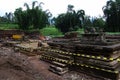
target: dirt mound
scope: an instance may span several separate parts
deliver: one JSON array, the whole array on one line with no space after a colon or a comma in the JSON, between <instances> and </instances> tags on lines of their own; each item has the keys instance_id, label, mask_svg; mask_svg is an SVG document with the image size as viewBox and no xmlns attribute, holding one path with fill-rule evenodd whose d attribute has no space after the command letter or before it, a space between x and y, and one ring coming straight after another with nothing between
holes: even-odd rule
<instances>
[{"instance_id":1,"label":"dirt mound","mask_svg":"<svg viewBox=\"0 0 120 80\"><path fill-rule=\"evenodd\" d=\"M63 79L54 74L47 71L49 70L46 69L48 65L47 65L43 62L42 62L39 64L38 65L39 60L34 60L37 58L31 58L27 56L20 53L16 53L11 49L3 47L1 48L0 49L0 80L61 80ZM49 73L51 74L48 74Z\"/></svg>"},{"instance_id":2,"label":"dirt mound","mask_svg":"<svg viewBox=\"0 0 120 80\"><path fill-rule=\"evenodd\" d=\"M27 62L27 57L25 56L20 55L20 53L14 53L11 49L5 48L1 48L0 51L0 79L3 80L35 80L34 77L35 76L31 74L35 72L31 71L32 69L32 67L30 63L29 62L28 60Z\"/></svg>"},{"instance_id":3,"label":"dirt mound","mask_svg":"<svg viewBox=\"0 0 120 80\"><path fill-rule=\"evenodd\" d=\"M78 74L77 72L71 72L71 71L66 74L62 76L60 76L49 71L48 69L50 65L50 64L40 60L39 57L40 56L29 57L23 54L18 52L14 52L13 49L10 48L0 47L0 80L99 80L99 79L91 77L81 73Z\"/></svg>"}]
</instances>

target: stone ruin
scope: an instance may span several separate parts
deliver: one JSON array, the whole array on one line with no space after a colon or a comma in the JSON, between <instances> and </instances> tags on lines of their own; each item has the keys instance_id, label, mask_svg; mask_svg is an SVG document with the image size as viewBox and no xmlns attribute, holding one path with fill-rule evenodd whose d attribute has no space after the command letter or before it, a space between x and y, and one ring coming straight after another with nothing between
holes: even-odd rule
<instances>
[{"instance_id":1,"label":"stone ruin","mask_svg":"<svg viewBox=\"0 0 120 80\"><path fill-rule=\"evenodd\" d=\"M49 70L60 75L61 75L69 71L69 70L73 70L81 72L97 77L104 79L107 78L113 80L119 80L120 78L120 58L120 35L115 36L110 36L105 34L102 29L96 31L94 28L90 28L90 30L85 29L85 33L80 35L82 36L80 38L74 37L77 35L72 33L73 37L69 36L67 36L64 38L55 38L48 41L46 42L48 43L50 47L44 48L38 48L34 46L35 48L36 49L32 48L34 44L35 44L36 46L37 42L33 43L32 42L27 46L28 45L24 45L24 47L18 46L16 47L20 47L20 51L21 51L24 53L31 55L34 53L36 54L36 53L41 55L40 59L48 62L52 64L51 65L49 68ZM31 48L29 45L31 44L32 46ZM30 48L27 48L28 46ZM29 54L30 53L32 54Z\"/></svg>"},{"instance_id":2,"label":"stone ruin","mask_svg":"<svg viewBox=\"0 0 120 80\"><path fill-rule=\"evenodd\" d=\"M41 57L41 59L47 61L51 63L50 69L49 70L56 73L61 75L68 71L69 70L74 70L78 71L83 72L86 74L88 74L96 77L96 76L101 78L104 79L106 78L114 80L119 80L120 78L120 58L119 60L120 54L120 43L119 39L116 41L115 41L111 39L106 38L106 36L102 29L97 32L96 32L94 28L91 28L91 31L87 31L86 29L84 34L80 34L83 36L81 38L77 38L73 40L74 39L63 39L59 38L48 41L48 45L49 44L51 48L49 49L42 49L46 51Z\"/></svg>"},{"instance_id":3,"label":"stone ruin","mask_svg":"<svg viewBox=\"0 0 120 80\"><path fill-rule=\"evenodd\" d=\"M105 32L104 34L103 29L99 29L99 31L98 31L94 28L89 28L91 29L86 29L84 30L84 34L82 34L82 36L81 40L83 44L84 42L87 43L88 41L88 44L95 42L97 42L94 44L97 44L99 42L101 45L104 41L105 43Z\"/></svg>"}]
</instances>

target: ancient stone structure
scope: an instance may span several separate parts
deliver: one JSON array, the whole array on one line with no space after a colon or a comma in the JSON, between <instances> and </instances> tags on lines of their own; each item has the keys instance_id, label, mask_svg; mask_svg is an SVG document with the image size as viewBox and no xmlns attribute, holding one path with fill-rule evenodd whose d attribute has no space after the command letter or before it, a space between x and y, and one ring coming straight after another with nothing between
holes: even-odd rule
<instances>
[{"instance_id":1,"label":"ancient stone structure","mask_svg":"<svg viewBox=\"0 0 120 80\"><path fill-rule=\"evenodd\" d=\"M64 74L65 73L70 70L74 70L95 76L102 78L102 79L107 78L113 80L119 80L120 78L120 42L119 36L115 37L117 39L112 38L112 36L106 36L104 32L101 30L97 32L96 31L93 27L91 31L89 31L85 30L85 33L80 35L82 36L79 38L73 38L67 37L70 39L64 38L55 38L47 42L48 43L50 47L45 47L39 46L38 48L38 41L30 41L25 43L21 43L7 42L11 45L12 43L14 46L15 51L19 51L18 50L22 53L24 53L30 56L37 55L41 55L40 57L41 59L50 63L51 63L49 70L60 75ZM19 45L14 45L17 44Z\"/></svg>"},{"instance_id":2,"label":"ancient stone structure","mask_svg":"<svg viewBox=\"0 0 120 80\"><path fill-rule=\"evenodd\" d=\"M67 67L66 71L68 71L68 69L76 70L82 72L87 73L85 74L90 74L90 75L99 77L103 79L106 78L114 80L119 80L120 78L119 74L120 72L120 58L119 60L120 54L120 42L118 41L111 40L107 39L106 38L105 34L102 31L102 30L99 32L95 32L93 28L93 32L92 33L88 32L89 33L82 34L81 40L77 39L71 40L73 39L55 39L51 41L48 42L51 48L48 51L46 48L47 53L44 55L42 55L41 59L50 61L52 64L52 66L50 66L50 70L57 73L61 72L61 75L64 70L63 66L65 66L66 69ZM48 53L49 52L51 53ZM57 69L58 68L60 69Z\"/></svg>"}]
</instances>

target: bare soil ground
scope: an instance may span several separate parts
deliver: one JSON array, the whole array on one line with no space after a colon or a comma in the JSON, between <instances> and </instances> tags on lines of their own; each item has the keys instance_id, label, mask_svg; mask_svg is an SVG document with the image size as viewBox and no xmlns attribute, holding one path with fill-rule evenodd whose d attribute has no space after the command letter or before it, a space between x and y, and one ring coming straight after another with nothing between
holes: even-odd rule
<instances>
[{"instance_id":1,"label":"bare soil ground","mask_svg":"<svg viewBox=\"0 0 120 80\"><path fill-rule=\"evenodd\" d=\"M58 75L53 73L48 70L50 64L40 60L39 57L40 56L34 56L30 57L18 52L14 52L12 48L0 47L0 80L99 80L101 79L94 78L90 76L80 73L75 72L73 71L69 71L71 72L64 74L66 75L60 76Z\"/></svg>"},{"instance_id":2,"label":"bare soil ground","mask_svg":"<svg viewBox=\"0 0 120 80\"><path fill-rule=\"evenodd\" d=\"M45 62L39 60L38 56L30 57L27 56L23 54L19 53L15 53L12 49L3 47L1 47L0 50L0 80L62 80L62 77L59 76L55 74L50 72L51 71L48 71L49 64Z\"/></svg>"}]
</instances>

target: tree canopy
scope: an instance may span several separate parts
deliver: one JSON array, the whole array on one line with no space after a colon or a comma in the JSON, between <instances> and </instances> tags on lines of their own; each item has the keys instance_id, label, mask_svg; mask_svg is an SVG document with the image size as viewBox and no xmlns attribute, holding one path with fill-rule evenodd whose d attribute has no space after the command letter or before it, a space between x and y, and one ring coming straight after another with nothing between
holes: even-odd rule
<instances>
[{"instance_id":1,"label":"tree canopy","mask_svg":"<svg viewBox=\"0 0 120 80\"><path fill-rule=\"evenodd\" d=\"M104 24L105 26L105 20L102 19L104 18L100 16L98 17L92 17L85 15L84 22L83 27L84 25L84 28L90 27L99 28L100 29L101 28L105 28Z\"/></svg>"},{"instance_id":2,"label":"tree canopy","mask_svg":"<svg viewBox=\"0 0 120 80\"><path fill-rule=\"evenodd\" d=\"M67 12L59 15L55 20L55 24L56 28L57 28L63 33L65 33L71 31L77 30L78 28L82 28L82 21L83 23L85 13L84 10L79 10L77 11L73 10L74 6L72 5L68 5Z\"/></svg>"},{"instance_id":3,"label":"tree canopy","mask_svg":"<svg viewBox=\"0 0 120 80\"><path fill-rule=\"evenodd\" d=\"M50 16L51 18L51 13L47 11L49 10L44 11L42 10L42 6L41 5L45 3L40 2L39 4L37 1L33 1L32 4L32 8L30 9L29 5L26 3L24 3L24 5L26 8L26 10L22 10L22 8L20 8L16 9L14 13L15 15L16 20L20 28L21 29L25 30L30 28L37 29L41 29L47 25L45 24L49 24L48 19Z\"/></svg>"},{"instance_id":4,"label":"tree canopy","mask_svg":"<svg viewBox=\"0 0 120 80\"><path fill-rule=\"evenodd\" d=\"M105 15L106 21L106 28L105 26L106 31L115 32L120 32L120 0L116 0L112 1L114 0L109 0L108 2L107 0L106 6L103 7L103 11Z\"/></svg>"}]
</instances>

